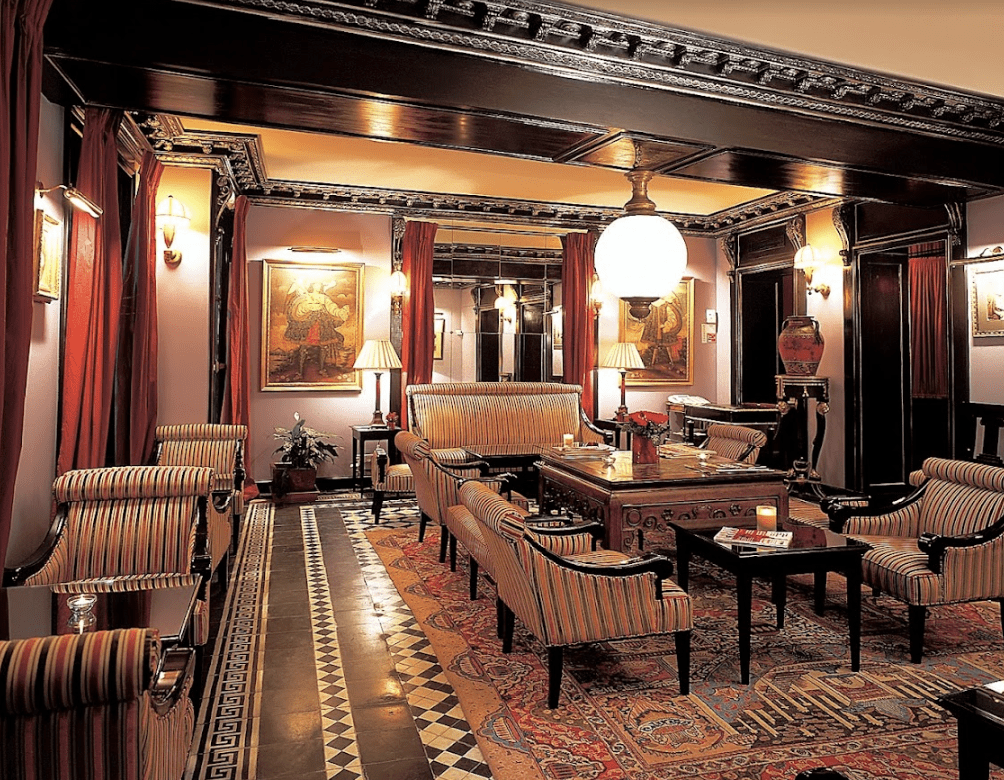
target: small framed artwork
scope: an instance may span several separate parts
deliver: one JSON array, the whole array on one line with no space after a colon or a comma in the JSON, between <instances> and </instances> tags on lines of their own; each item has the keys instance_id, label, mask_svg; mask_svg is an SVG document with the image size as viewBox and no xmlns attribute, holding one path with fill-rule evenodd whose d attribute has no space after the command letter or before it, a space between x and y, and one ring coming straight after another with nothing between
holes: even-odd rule
<instances>
[{"instance_id":1,"label":"small framed artwork","mask_svg":"<svg viewBox=\"0 0 1004 780\"><path fill-rule=\"evenodd\" d=\"M443 360L443 346L445 331L445 314L437 310L434 314L434 332L433 355L434 360Z\"/></svg>"},{"instance_id":2,"label":"small framed artwork","mask_svg":"<svg viewBox=\"0 0 1004 780\"><path fill-rule=\"evenodd\" d=\"M556 306L554 310L550 313L551 318L552 338L552 349L560 351L563 347L563 315L561 306Z\"/></svg>"},{"instance_id":3,"label":"small framed artwork","mask_svg":"<svg viewBox=\"0 0 1004 780\"><path fill-rule=\"evenodd\" d=\"M46 303L59 299L61 290L62 264L62 223L39 208L35 212L33 253L34 257L34 299Z\"/></svg>"},{"instance_id":4,"label":"small framed artwork","mask_svg":"<svg viewBox=\"0 0 1004 780\"><path fill-rule=\"evenodd\" d=\"M363 264L333 264L284 261L265 259L263 263L263 288L261 386L262 391L315 390L361 390L360 372L353 368L359 350L363 343Z\"/></svg>"},{"instance_id":5,"label":"small framed artwork","mask_svg":"<svg viewBox=\"0 0 1004 780\"><path fill-rule=\"evenodd\" d=\"M627 304L621 301L620 308L620 342L635 342L646 368L627 371L626 384L634 386L683 385L693 384L693 360L694 326L693 291L694 282L691 278L681 280L674 292L652 304L650 313L642 320L630 315Z\"/></svg>"},{"instance_id":6,"label":"small framed artwork","mask_svg":"<svg viewBox=\"0 0 1004 780\"><path fill-rule=\"evenodd\" d=\"M988 270L972 270L973 326L973 336L977 338L982 337L1004 337L1004 266L998 265Z\"/></svg>"}]
</instances>

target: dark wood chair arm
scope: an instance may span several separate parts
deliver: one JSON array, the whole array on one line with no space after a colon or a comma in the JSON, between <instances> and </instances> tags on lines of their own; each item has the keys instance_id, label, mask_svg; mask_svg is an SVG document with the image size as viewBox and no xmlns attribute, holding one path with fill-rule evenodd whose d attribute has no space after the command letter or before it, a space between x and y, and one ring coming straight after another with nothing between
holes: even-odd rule
<instances>
[{"instance_id":1,"label":"dark wood chair arm","mask_svg":"<svg viewBox=\"0 0 1004 780\"><path fill-rule=\"evenodd\" d=\"M995 522L986 528L969 534L954 536L944 536L931 533L922 533L917 542L919 549L928 554L928 568L935 573L941 573L943 554L949 548L975 547L992 541L1004 534L1004 515Z\"/></svg>"},{"instance_id":2,"label":"dark wood chair arm","mask_svg":"<svg viewBox=\"0 0 1004 780\"><path fill-rule=\"evenodd\" d=\"M194 678L195 654L193 650L186 648L172 648L164 653L157 675L151 686L151 703L154 710L158 715L166 715L188 691L190 681Z\"/></svg>"},{"instance_id":3,"label":"dark wood chair arm","mask_svg":"<svg viewBox=\"0 0 1004 780\"><path fill-rule=\"evenodd\" d=\"M61 504L57 509L56 515L43 540L23 564L9 569L5 568L3 575L3 587L9 587L23 584L27 578L38 572L46 563L59 538L65 529L67 508L65 504Z\"/></svg>"},{"instance_id":4,"label":"dark wood chair arm","mask_svg":"<svg viewBox=\"0 0 1004 780\"><path fill-rule=\"evenodd\" d=\"M374 451L378 470L377 475L376 484L380 484L386 481L387 468L389 461L389 457L386 451L381 447L377 447Z\"/></svg>"},{"instance_id":5,"label":"dark wood chair arm","mask_svg":"<svg viewBox=\"0 0 1004 780\"><path fill-rule=\"evenodd\" d=\"M164 443L162 440L156 440L150 457L146 465L153 466L158 465L161 457Z\"/></svg>"},{"instance_id":6,"label":"dark wood chair arm","mask_svg":"<svg viewBox=\"0 0 1004 780\"><path fill-rule=\"evenodd\" d=\"M233 490L229 489L217 489L211 491L212 503L215 510L219 513L223 513L230 509L233 499Z\"/></svg>"},{"instance_id":7,"label":"dark wood chair arm","mask_svg":"<svg viewBox=\"0 0 1004 780\"><path fill-rule=\"evenodd\" d=\"M586 533L593 537L593 547L595 550L597 544L603 540L605 531L603 524L594 522L576 523L570 518L554 516L531 516L524 518L524 522L530 532L543 536L555 537L576 535ZM563 525L552 525L555 520L561 521Z\"/></svg>"},{"instance_id":8,"label":"dark wood chair arm","mask_svg":"<svg viewBox=\"0 0 1004 780\"><path fill-rule=\"evenodd\" d=\"M648 553L617 563L595 563L569 560L549 550L530 537L523 537L531 547L552 562L568 570L583 574L616 577L632 576L649 573L655 574L657 578L657 591L660 598L662 593L661 586L662 580L670 578L673 572L673 563L665 556L654 553Z\"/></svg>"},{"instance_id":9,"label":"dark wood chair arm","mask_svg":"<svg viewBox=\"0 0 1004 780\"><path fill-rule=\"evenodd\" d=\"M604 443L608 445L613 445L615 432L598 428L589 418L580 405L579 410L581 423L588 429L602 437Z\"/></svg>"},{"instance_id":10,"label":"dark wood chair arm","mask_svg":"<svg viewBox=\"0 0 1004 780\"><path fill-rule=\"evenodd\" d=\"M832 531L842 533L848 519L853 516L869 517L892 513L918 501L924 494L926 487L926 483L907 495L890 502L870 497L846 496L835 497L824 507L821 501L821 507L829 516L829 524ZM868 502L863 505L862 498Z\"/></svg>"}]
</instances>

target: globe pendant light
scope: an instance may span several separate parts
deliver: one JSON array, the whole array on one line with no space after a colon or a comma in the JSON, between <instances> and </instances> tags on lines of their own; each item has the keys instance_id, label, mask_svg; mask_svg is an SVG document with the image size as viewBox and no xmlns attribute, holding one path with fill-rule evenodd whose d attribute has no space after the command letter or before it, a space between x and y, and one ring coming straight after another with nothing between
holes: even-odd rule
<instances>
[{"instance_id":1,"label":"globe pendant light","mask_svg":"<svg viewBox=\"0 0 1004 780\"><path fill-rule=\"evenodd\" d=\"M652 171L635 169L625 175L632 184L633 196L624 206L626 215L615 220L600 235L595 248L595 269L606 291L626 301L633 317L643 319L648 316L655 301L672 293L682 277L687 264L687 250L685 242L679 231L671 222L656 214L656 204L648 198L647 186L653 175Z\"/></svg>"}]
</instances>

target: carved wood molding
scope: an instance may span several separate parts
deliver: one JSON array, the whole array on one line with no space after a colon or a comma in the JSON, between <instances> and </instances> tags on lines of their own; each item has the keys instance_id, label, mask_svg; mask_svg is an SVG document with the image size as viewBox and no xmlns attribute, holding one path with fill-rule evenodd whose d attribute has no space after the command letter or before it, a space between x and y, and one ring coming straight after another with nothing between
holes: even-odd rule
<instances>
[{"instance_id":1,"label":"carved wood molding","mask_svg":"<svg viewBox=\"0 0 1004 780\"><path fill-rule=\"evenodd\" d=\"M851 246L852 242L854 213L855 207L853 202L848 201L837 206L832 213L833 225L841 241L842 247L839 251L844 267L851 267Z\"/></svg>"},{"instance_id":2,"label":"carved wood molding","mask_svg":"<svg viewBox=\"0 0 1004 780\"><path fill-rule=\"evenodd\" d=\"M803 57L799 57L627 17L533 0L508 0L504 2L474 2L468 0L181 0L333 29L510 62L544 71L627 83L839 119L1004 145L1004 102L977 95Z\"/></svg>"}]
</instances>

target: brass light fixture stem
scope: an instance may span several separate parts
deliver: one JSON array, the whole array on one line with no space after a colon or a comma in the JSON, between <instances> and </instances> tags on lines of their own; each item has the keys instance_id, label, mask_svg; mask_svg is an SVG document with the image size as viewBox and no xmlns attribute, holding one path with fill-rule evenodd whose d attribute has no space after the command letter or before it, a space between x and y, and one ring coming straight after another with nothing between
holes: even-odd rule
<instances>
[{"instance_id":1,"label":"brass light fixture stem","mask_svg":"<svg viewBox=\"0 0 1004 780\"><path fill-rule=\"evenodd\" d=\"M635 169L625 174L632 186L632 197L624 206L625 212L630 215L643 214L656 214L656 205L648 196L648 183L653 177L653 172L649 170Z\"/></svg>"}]
</instances>

